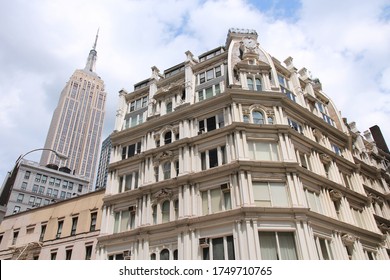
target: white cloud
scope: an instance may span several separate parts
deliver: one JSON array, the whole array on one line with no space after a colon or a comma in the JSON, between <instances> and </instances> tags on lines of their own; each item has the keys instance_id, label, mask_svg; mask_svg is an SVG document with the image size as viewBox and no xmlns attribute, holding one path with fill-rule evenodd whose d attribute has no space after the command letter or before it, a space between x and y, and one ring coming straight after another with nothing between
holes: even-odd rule
<instances>
[{"instance_id":1,"label":"white cloud","mask_svg":"<svg viewBox=\"0 0 390 280\"><path fill-rule=\"evenodd\" d=\"M302 0L300 10L292 10L288 7L281 7L285 1L275 1L267 11L256 9L258 1L231 0L167 1L93 0L43 1L38 5L33 1L15 0L4 3L0 13L0 24L8 27L0 29L0 72L0 131L7 131L0 141L0 178L10 168L18 155L31 149L43 146L51 117L62 89L75 69L83 67L95 37L96 29L101 27L97 49L98 53L97 72L105 82L108 93L104 137L113 130L118 91L122 88L132 90L133 84L151 76L151 66L156 65L161 71L185 60L184 52L188 50L197 55L225 43L227 32L230 27L256 29L259 35L259 41L264 49L281 61L291 55L297 68L305 67L321 80L326 94L335 101L337 107L349 121L356 121L358 128L363 131L376 124L380 126L386 138L390 142L390 128L386 123L390 117L389 107L390 71L388 65L390 58L390 20L383 15L387 1L357 1Z\"/></svg>"}]
</instances>

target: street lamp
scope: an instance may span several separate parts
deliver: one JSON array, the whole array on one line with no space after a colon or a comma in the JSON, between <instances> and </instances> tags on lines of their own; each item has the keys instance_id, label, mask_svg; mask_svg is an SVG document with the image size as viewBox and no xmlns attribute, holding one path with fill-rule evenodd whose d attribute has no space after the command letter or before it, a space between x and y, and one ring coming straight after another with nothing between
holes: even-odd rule
<instances>
[{"instance_id":1,"label":"street lamp","mask_svg":"<svg viewBox=\"0 0 390 280\"><path fill-rule=\"evenodd\" d=\"M22 159L27 155L33 152L37 151L41 151L45 150L53 152L59 159L64 160L68 159L68 157L52 149L46 148L37 148L39 149L34 149L26 153L19 156L15 163L14 167L11 171L7 173L7 177L1 191L0 198L0 222L2 221L4 216L6 212L6 209L15 181Z\"/></svg>"}]
</instances>

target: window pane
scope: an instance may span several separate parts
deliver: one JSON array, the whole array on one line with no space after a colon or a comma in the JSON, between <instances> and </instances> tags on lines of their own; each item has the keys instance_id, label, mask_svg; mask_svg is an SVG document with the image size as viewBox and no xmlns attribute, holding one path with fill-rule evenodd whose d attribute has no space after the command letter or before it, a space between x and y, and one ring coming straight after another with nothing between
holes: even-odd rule
<instances>
[{"instance_id":1,"label":"window pane","mask_svg":"<svg viewBox=\"0 0 390 280\"><path fill-rule=\"evenodd\" d=\"M224 204L225 210L230 210L231 208L231 196L230 191L226 192L223 193L224 197Z\"/></svg>"},{"instance_id":2,"label":"window pane","mask_svg":"<svg viewBox=\"0 0 390 280\"><path fill-rule=\"evenodd\" d=\"M214 77L214 69L210 69L212 70L208 70L206 73L207 77L207 81L213 79Z\"/></svg>"},{"instance_id":3,"label":"window pane","mask_svg":"<svg viewBox=\"0 0 390 280\"><path fill-rule=\"evenodd\" d=\"M122 232L128 230L129 225L130 213L129 211L122 211L121 223L120 230Z\"/></svg>"},{"instance_id":4,"label":"window pane","mask_svg":"<svg viewBox=\"0 0 390 280\"><path fill-rule=\"evenodd\" d=\"M278 152L278 144L276 143L270 143L271 149L271 160L276 161L280 160L279 159Z\"/></svg>"},{"instance_id":5,"label":"window pane","mask_svg":"<svg viewBox=\"0 0 390 280\"><path fill-rule=\"evenodd\" d=\"M262 183L254 182L253 185L253 191L255 203L256 206L264 207L268 207L271 206L271 199L268 186L268 183Z\"/></svg>"},{"instance_id":6,"label":"window pane","mask_svg":"<svg viewBox=\"0 0 390 280\"><path fill-rule=\"evenodd\" d=\"M329 260L330 258L327 248L326 243L327 241L325 239L319 238L320 248L321 248L322 256L324 260Z\"/></svg>"},{"instance_id":7,"label":"window pane","mask_svg":"<svg viewBox=\"0 0 390 280\"><path fill-rule=\"evenodd\" d=\"M257 142L255 143L256 155L256 159L259 160L271 160L270 150L270 146L269 143L263 142Z\"/></svg>"},{"instance_id":8,"label":"window pane","mask_svg":"<svg viewBox=\"0 0 390 280\"><path fill-rule=\"evenodd\" d=\"M226 237L227 243L227 247L228 253L227 251L228 256L229 261L230 260L234 260L235 258L234 245L233 236L228 236Z\"/></svg>"},{"instance_id":9,"label":"window pane","mask_svg":"<svg viewBox=\"0 0 390 280\"><path fill-rule=\"evenodd\" d=\"M252 113L253 117L253 123L258 124L264 124L264 117L262 113L257 111L255 111Z\"/></svg>"},{"instance_id":10,"label":"window pane","mask_svg":"<svg viewBox=\"0 0 390 280\"><path fill-rule=\"evenodd\" d=\"M209 160L210 166L208 167L212 168L218 166L218 162L217 149L211 149L213 150L209 150Z\"/></svg>"},{"instance_id":11,"label":"window pane","mask_svg":"<svg viewBox=\"0 0 390 280\"><path fill-rule=\"evenodd\" d=\"M202 192L202 211L203 215L207 215L208 213L208 193L209 192L206 191Z\"/></svg>"},{"instance_id":12,"label":"window pane","mask_svg":"<svg viewBox=\"0 0 390 280\"><path fill-rule=\"evenodd\" d=\"M114 228L114 233L118 233L119 231L119 226L120 212L116 212L118 213L115 213Z\"/></svg>"},{"instance_id":13,"label":"window pane","mask_svg":"<svg viewBox=\"0 0 390 280\"><path fill-rule=\"evenodd\" d=\"M294 234L291 232L277 232L278 236L280 249L281 259L286 260L295 260L297 259L297 255L295 245Z\"/></svg>"},{"instance_id":14,"label":"window pane","mask_svg":"<svg viewBox=\"0 0 390 280\"><path fill-rule=\"evenodd\" d=\"M276 239L275 234L274 232L259 232L259 236L260 246L261 256L263 260L278 260L277 247Z\"/></svg>"},{"instance_id":15,"label":"window pane","mask_svg":"<svg viewBox=\"0 0 390 280\"><path fill-rule=\"evenodd\" d=\"M206 99L209 98L211 98L213 95L213 91L212 87L208 88L206 90Z\"/></svg>"},{"instance_id":16,"label":"window pane","mask_svg":"<svg viewBox=\"0 0 390 280\"><path fill-rule=\"evenodd\" d=\"M289 206L288 197L287 198L286 188L284 184L278 183L270 183L271 194L272 204L274 206L281 207L285 207Z\"/></svg>"},{"instance_id":17,"label":"window pane","mask_svg":"<svg viewBox=\"0 0 390 280\"><path fill-rule=\"evenodd\" d=\"M212 189L214 190L210 190L211 200L212 213L218 212L222 210L221 192L221 190L219 189Z\"/></svg>"},{"instance_id":18,"label":"window pane","mask_svg":"<svg viewBox=\"0 0 390 280\"><path fill-rule=\"evenodd\" d=\"M170 205L169 201L165 201L162 205L162 222L169 222L170 218L169 220L170 212Z\"/></svg>"},{"instance_id":19,"label":"window pane","mask_svg":"<svg viewBox=\"0 0 390 280\"><path fill-rule=\"evenodd\" d=\"M212 118L208 118L207 121L207 131L211 131L216 129L216 121L215 117L210 117Z\"/></svg>"},{"instance_id":20,"label":"window pane","mask_svg":"<svg viewBox=\"0 0 390 280\"><path fill-rule=\"evenodd\" d=\"M163 249L160 253L160 260L169 260L169 250L165 249Z\"/></svg>"},{"instance_id":21,"label":"window pane","mask_svg":"<svg viewBox=\"0 0 390 280\"><path fill-rule=\"evenodd\" d=\"M216 239L212 239L213 256L213 260L223 260L225 259L224 255L224 251L223 238L214 238Z\"/></svg>"},{"instance_id":22,"label":"window pane","mask_svg":"<svg viewBox=\"0 0 390 280\"><path fill-rule=\"evenodd\" d=\"M247 78L248 89L251 90L253 90L253 80L251 78Z\"/></svg>"},{"instance_id":23,"label":"window pane","mask_svg":"<svg viewBox=\"0 0 390 280\"><path fill-rule=\"evenodd\" d=\"M128 146L128 157L131 157L135 155L135 144L131 144L133 145Z\"/></svg>"}]
</instances>

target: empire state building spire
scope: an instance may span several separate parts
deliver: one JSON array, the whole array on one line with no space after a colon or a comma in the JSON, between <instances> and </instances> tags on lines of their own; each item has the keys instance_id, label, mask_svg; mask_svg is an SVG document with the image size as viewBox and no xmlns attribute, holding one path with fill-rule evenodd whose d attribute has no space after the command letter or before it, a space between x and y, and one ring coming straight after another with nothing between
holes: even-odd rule
<instances>
[{"instance_id":1,"label":"empire state building spire","mask_svg":"<svg viewBox=\"0 0 390 280\"><path fill-rule=\"evenodd\" d=\"M91 50L90 51L85 68L85 70L92 72L95 72L96 65L97 55L96 47L98 38L99 29L98 29L95 40L94 44Z\"/></svg>"}]
</instances>

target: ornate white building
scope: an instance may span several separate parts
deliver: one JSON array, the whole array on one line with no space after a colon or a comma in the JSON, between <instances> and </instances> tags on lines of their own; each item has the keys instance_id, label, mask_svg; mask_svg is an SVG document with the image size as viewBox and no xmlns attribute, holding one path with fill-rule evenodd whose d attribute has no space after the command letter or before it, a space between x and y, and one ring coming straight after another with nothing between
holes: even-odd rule
<instances>
[{"instance_id":1,"label":"ornate white building","mask_svg":"<svg viewBox=\"0 0 390 280\"><path fill-rule=\"evenodd\" d=\"M311 79L304 68L297 71L290 56L282 63L264 51L258 43L256 31L230 29L224 47L219 47L197 57L187 50L185 61L162 72L153 66L151 77L135 85L132 92L120 91L115 131L111 136L112 148L106 194L104 198L101 233L98 239L97 259L353 259L389 259L390 244L389 173L389 154L381 152L370 138L361 136L356 128L345 123L332 101L323 93L318 79Z\"/></svg>"}]
</instances>

